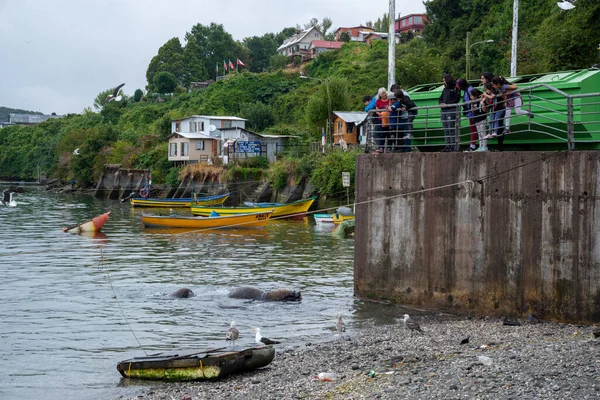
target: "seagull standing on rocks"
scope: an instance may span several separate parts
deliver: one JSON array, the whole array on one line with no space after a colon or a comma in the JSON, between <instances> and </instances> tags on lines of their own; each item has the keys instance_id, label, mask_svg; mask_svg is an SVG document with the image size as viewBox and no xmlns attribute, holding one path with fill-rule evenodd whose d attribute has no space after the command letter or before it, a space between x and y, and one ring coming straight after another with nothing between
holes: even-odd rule
<instances>
[{"instance_id":1,"label":"seagull standing on rocks","mask_svg":"<svg viewBox=\"0 0 600 400\"><path fill-rule=\"evenodd\" d=\"M236 327L235 321L232 321L226 337L226 341L231 340L233 343L233 348L235 348L235 340L237 340L239 336L239 332L237 328Z\"/></svg>"},{"instance_id":2,"label":"seagull standing on rocks","mask_svg":"<svg viewBox=\"0 0 600 400\"><path fill-rule=\"evenodd\" d=\"M262 345L269 345L278 344L281 342L273 340L272 340L261 335L261 329L257 327L252 330L256 333L255 340L257 344Z\"/></svg>"},{"instance_id":3,"label":"seagull standing on rocks","mask_svg":"<svg viewBox=\"0 0 600 400\"><path fill-rule=\"evenodd\" d=\"M408 314L404 314L404 318L403 320L405 327L412 331L417 330L415 331L423 332L418 323L410 318Z\"/></svg>"},{"instance_id":4,"label":"seagull standing on rocks","mask_svg":"<svg viewBox=\"0 0 600 400\"><path fill-rule=\"evenodd\" d=\"M336 328L339 333L345 332L346 328L346 326L342 319L342 313L340 312L339 311L337 319Z\"/></svg>"}]
</instances>

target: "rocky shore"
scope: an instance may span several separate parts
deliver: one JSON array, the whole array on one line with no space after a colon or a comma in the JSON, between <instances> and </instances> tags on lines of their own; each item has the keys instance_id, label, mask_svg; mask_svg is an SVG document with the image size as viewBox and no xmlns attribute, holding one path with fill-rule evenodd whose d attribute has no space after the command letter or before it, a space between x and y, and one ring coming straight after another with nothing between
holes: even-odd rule
<instances>
[{"instance_id":1,"label":"rocky shore","mask_svg":"<svg viewBox=\"0 0 600 400\"><path fill-rule=\"evenodd\" d=\"M429 317L414 317L425 333L407 330L400 319L397 324L356 328L351 325L341 337L332 335L332 340L314 345L309 343L297 348L289 348L279 345L275 360L265 369L228 377L218 381L162 384L141 389L132 399L160 400L170 399L416 399L600 399L600 339L594 338L595 327L591 326L523 321L509 321L507 326L501 319L453 319ZM336 382L325 382L313 379L318 372L336 372Z\"/></svg>"}]
</instances>

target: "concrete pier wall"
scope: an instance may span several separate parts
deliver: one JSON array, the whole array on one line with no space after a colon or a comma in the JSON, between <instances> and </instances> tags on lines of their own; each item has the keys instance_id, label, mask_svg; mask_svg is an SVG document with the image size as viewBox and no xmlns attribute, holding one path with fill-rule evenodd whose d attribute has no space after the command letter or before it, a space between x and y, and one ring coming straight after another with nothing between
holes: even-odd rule
<instances>
[{"instance_id":1,"label":"concrete pier wall","mask_svg":"<svg viewBox=\"0 0 600 400\"><path fill-rule=\"evenodd\" d=\"M524 316L534 312L538 317L567 321L600 321L600 230L598 189L600 177L600 152L579 151L556 153L529 152L499 153L426 153L359 155L357 162L354 292L356 296L377 299L391 299L418 307L452 310L456 312L493 315Z\"/></svg>"}]
</instances>

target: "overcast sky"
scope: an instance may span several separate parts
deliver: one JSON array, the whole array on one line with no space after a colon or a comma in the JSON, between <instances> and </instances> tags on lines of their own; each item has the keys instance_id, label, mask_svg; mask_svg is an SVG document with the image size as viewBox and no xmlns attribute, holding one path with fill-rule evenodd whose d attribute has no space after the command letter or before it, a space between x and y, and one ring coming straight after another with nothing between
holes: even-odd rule
<instances>
[{"instance_id":1,"label":"overcast sky","mask_svg":"<svg viewBox=\"0 0 600 400\"><path fill-rule=\"evenodd\" d=\"M177 35L184 45L184 35L197 23L208 25L212 22L222 24L236 41L248 37L280 32L285 27L307 24L313 16L320 21L325 17L333 19L332 31L341 26L353 26L376 20L388 11L389 0L229 0L219 1L185 0L0 0L0 106L59 114L81 113L85 107L91 107L96 94L125 82L124 92L130 96L138 88L145 89L145 73L150 61L164 43ZM396 14L422 13L426 10L421 0L396 0Z\"/></svg>"}]
</instances>

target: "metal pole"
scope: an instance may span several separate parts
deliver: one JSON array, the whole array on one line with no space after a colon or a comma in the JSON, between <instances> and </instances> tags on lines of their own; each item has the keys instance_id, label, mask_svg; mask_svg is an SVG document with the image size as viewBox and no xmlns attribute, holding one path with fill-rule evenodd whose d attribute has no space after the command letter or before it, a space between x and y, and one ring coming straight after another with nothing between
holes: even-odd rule
<instances>
[{"instance_id":1,"label":"metal pole","mask_svg":"<svg viewBox=\"0 0 600 400\"><path fill-rule=\"evenodd\" d=\"M389 0L389 21L388 44L388 90L395 81L395 0Z\"/></svg>"},{"instance_id":2,"label":"metal pole","mask_svg":"<svg viewBox=\"0 0 600 400\"><path fill-rule=\"evenodd\" d=\"M328 116L327 120L328 128L328 140L329 138L331 144L333 145L333 138L331 114L332 114L331 98L329 86L328 79L324 81L326 87L328 106Z\"/></svg>"},{"instance_id":3,"label":"metal pole","mask_svg":"<svg viewBox=\"0 0 600 400\"><path fill-rule=\"evenodd\" d=\"M471 32L467 32L466 35L466 70L465 77L467 81L470 79L470 40Z\"/></svg>"},{"instance_id":4,"label":"metal pole","mask_svg":"<svg viewBox=\"0 0 600 400\"><path fill-rule=\"evenodd\" d=\"M513 7L513 15L512 36L511 59L510 76L514 78L517 74L517 47L518 25L518 0L514 0Z\"/></svg>"},{"instance_id":5,"label":"metal pole","mask_svg":"<svg viewBox=\"0 0 600 400\"><path fill-rule=\"evenodd\" d=\"M574 133L573 99L570 95L567 99L567 130L568 146L568 150L575 150Z\"/></svg>"}]
</instances>

